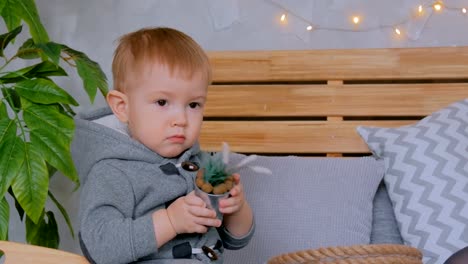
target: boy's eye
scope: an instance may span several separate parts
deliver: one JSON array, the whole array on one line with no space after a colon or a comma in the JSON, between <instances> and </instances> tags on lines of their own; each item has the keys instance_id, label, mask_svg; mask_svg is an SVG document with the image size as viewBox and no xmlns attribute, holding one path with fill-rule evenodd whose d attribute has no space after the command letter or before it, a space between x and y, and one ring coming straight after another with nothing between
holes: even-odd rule
<instances>
[{"instance_id":1,"label":"boy's eye","mask_svg":"<svg viewBox=\"0 0 468 264\"><path fill-rule=\"evenodd\" d=\"M157 100L156 103L157 104L160 106L163 106L167 104L167 101L162 99L161 100Z\"/></svg>"},{"instance_id":2,"label":"boy's eye","mask_svg":"<svg viewBox=\"0 0 468 264\"><path fill-rule=\"evenodd\" d=\"M200 106L200 103L194 102L193 102L189 104L189 107L192 108L196 108Z\"/></svg>"}]
</instances>

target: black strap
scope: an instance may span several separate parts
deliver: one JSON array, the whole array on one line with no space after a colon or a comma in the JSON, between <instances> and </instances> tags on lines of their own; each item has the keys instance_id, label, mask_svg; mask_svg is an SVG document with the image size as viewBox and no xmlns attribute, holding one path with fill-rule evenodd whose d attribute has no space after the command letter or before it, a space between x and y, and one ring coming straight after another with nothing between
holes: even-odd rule
<instances>
[{"instance_id":1,"label":"black strap","mask_svg":"<svg viewBox=\"0 0 468 264\"><path fill-rule=\"evenodd\" d=\"M177 168L174 164L170 163L166 163L166 164L159 166L159 167L164 174L167 175L180 175L180 174Z\"/></svg>"},{"instance_id":2,"label":"black strap","mask_svg":"<svg viewBox=\"0 0 468 264\"><path fill-rule=\"evenodd\" d=\"M172 249L172 253L174 258L191 258L192 252L192 248L189 242L184 242L173 247Z\"/></svg>"}]
</instances>

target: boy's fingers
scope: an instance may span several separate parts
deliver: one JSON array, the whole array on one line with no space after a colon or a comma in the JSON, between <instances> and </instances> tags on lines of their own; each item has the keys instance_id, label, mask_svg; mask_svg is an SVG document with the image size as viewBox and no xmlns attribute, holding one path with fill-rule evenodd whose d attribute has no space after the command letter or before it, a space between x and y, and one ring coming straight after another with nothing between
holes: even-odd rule
<instances>
[{"instance_id":1,"label":"boy's fingers","mask_svg":"<svg viewBox=\"0 0 468 264\"><path fill-rule=\"evenodd\" d=\"M195 207L191 207L189 208L189 212L193 215L198 217L209 218L214 218L216 217L216 213L214 210L203 207L199 207L197 206Z\"/></svg>"},{"instance_id":2,"label":"boy's fingers","mask_svg":"<svg viewBox=\"0 0 468 264\"><path fill-rule=\"evenodd\" d=\"M186 195L185 200L187 204L195 206L206 207L206 205L204 201L199 197L195 195L193 191L192 192Z\"/></svg>"},{"instance_id":3,"label":"boy's fingers","mask_svg":"<svg viewBox=\"0 0 468 264\"><path fill-rule=\"evenodd\" d=\"M236 173L235 172L232 176L234 177L234 181L237 185L240 181L240 174Z\"/></svg>"}]
</instances>

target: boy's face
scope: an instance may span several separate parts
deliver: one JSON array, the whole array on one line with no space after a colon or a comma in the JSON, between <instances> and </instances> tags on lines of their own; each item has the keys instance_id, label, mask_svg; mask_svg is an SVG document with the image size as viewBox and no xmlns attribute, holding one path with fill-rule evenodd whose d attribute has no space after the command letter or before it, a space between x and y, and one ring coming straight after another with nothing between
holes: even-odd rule
<instances>
[{"instance_id":1,"label":"boy's face","mask_svg":"<svg viewBox=\"0 0 468 264\"><path fill-rule=\"evenodd\" d=\"M203 118L203 113L207 92L207 83L200 72L193 75L191 79L182 78L176 71L171 75L167 67L157 64L152 67L150 72L134 82L135 86L128 89L126 93L127 99L126 113L129 129L132 137L137 140L163 157L171 158L179 155L194 144L199 136Z\"/></svg>"}]
</instances>

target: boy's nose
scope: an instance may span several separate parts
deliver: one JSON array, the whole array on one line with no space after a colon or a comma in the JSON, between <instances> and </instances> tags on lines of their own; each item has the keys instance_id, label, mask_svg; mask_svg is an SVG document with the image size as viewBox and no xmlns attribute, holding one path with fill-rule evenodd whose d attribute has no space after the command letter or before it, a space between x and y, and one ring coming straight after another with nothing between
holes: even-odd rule
<instances>
[{"instance_id":1,"label":"boy's nose","mask_svg":"<svg viewBox=\"0 0 468 264\"><path fill-rule=\"evenodd\" d=\"M185 126L187 124L187 120L186 113L185 111L177 111L174 115L172 122L172 126Z\"/></svg>"}]
</instances>

